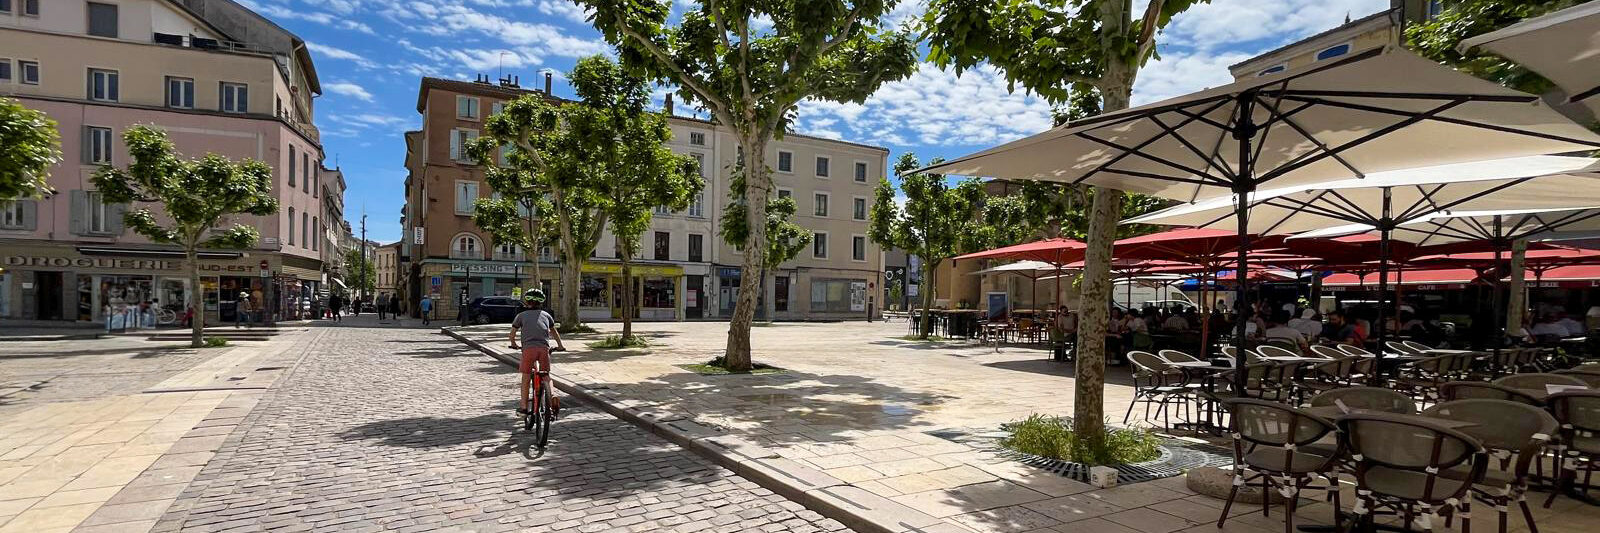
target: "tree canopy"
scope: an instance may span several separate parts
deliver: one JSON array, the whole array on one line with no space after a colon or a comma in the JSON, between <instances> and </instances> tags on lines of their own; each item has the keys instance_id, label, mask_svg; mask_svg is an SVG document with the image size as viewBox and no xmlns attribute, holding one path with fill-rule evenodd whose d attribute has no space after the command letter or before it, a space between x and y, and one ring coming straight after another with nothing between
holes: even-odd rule
<instances>
[{"instance_id":1,"label":"tree canopy","mask_svg":"<svg viewBox=\"0 0 1600 533\"><path fill-rule=\"evenodd\" d=\"M153 242L180 246L186 253L191 282L190 306L197 306L200 283L197 250L203 248L249 248L259 239L259 231L252 225L237 222L220 233L212 233L231 215L241 214L265 216L277 213L279 204L273 193L274 171L266 163L248 159L237 163L217 154L209 154L198 160L182 160L164 131L150 126L134 126L122 136L132 160L125 169L107 166L97 171L90 180L107 203L136 205L124 214L124 225ZM196 348L202 345L203 311L197 308L193 318L192 343ZM160 205L160 214L150 208L150 204Z\"/></svg>"},{"instance_id":2,"label":"tree canopy","mask_svg":"<svg viewBox=\"0 0 1600 533\"><path fill-rule=\"evenodd\" d=\"M883 247L901 249L922 259L924 284L922 307L925 312L932 305L932 274L941 262L979 246L982 239L996 237L995 232L980 234L984 225L979 217L984 201L984 191L977 179L966 179L953 186L948 183L944 175L913 171L923 167L913 153L904 153L893 167L901 182L900 189L905 195L904 209L897 206L895 188L887 178L879 180L869 214L869 238ZM928 336L928 314L924 312L920 336ZM1015 216L1018 205L1002 200Z\"/></svg>"},{"instance_id":3,"label":"tree canopy","mask_svg":"<svg viewBox=\"0 0 1600 533\"><path fill-rule=\"evenodd\" d=\"M7 98L0 98L0 202L18 198L38 196L50 191L47 181L49 169L61 160L60 141L56 122L42 112L24 107L18 101Z\"/></svg>"}]
</instances>

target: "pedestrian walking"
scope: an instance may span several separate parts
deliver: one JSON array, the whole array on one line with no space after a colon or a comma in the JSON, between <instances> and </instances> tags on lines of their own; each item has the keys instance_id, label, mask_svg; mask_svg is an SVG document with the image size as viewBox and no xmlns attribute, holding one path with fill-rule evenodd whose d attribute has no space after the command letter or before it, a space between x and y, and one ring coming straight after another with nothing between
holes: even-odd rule
<instances>
[{"instance_id":1,"label":"pedestrian walking","mask_svg":"<svg viewBox=\"0 0 1600 533\"><path fill-rule=\"evenodd\" d=\"M389 302L390 298L387 293L381 293L376 300L376 305L378 316L380 321L385 320L389 311Z\"/></svg>"},{"instance_id":2,"label":"pedestrian walking","mask_svg":"<svg viewBox=\"0 0 1600 533\"><path fill-rule=\"evenodd\" d=\"M399 325L403 319L402 314L403 308L401 298L397 295L390 297L390 317Z\"/></svg>"},{"instance_id":3,"label":"pedestrian walking","mask_svg":"<svg viewBox=\"0 0 1600 533\"><path fill-rule=\"evenodd\" d=\"M433 301L429 295L424 295L419 303L419 308L423 325L426 326L430 324L431 320L431 314L433 310Z\"/></svg>"},{"instance_id":4,"label":"pedestrian walking","mask_svg":"<svg viewBox=\"0 0 1600 533\"><path fill-rule=\"evenodd\" d=\"M236 329L243 325L248 328L252 326L252 317L254 310L254 305L248 292L240 292L236 307L236 318L235 325Z\"/></svg>"},{"instance_id":5,"label":"pedestrian walking","mask_svg":"<svg viewBox=\"0 0 1600 533\"><path fill-rule=\"evenodd\" d=\"M330 296L329 305L333 321L338 322L341 320L341 313L344 303L343 297L337 294L335 294Z\"/></svg>"}]
</instances>

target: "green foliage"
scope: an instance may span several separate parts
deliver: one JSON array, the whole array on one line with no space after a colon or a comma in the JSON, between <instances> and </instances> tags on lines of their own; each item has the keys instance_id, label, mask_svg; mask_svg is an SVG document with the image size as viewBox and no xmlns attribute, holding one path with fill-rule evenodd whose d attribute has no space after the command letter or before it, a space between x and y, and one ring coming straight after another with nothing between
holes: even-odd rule
<instances>
[{"instance_id":1,"label":"green foliage","mask_svg":"<svg viewBox=\"0 0 1600 533\"><path fill-rule=\"evenodd\" d=\"M557 328L560 333L567 334L581 334L596 333L597 330L587 325L581 324L568 325L564 323Z\"/></svg>"},{"instance_id":2,"label":"green foliage","mask_svg":"<svg viewBox=\"0 0 1600 533\"><path fill-rule=\"evenodd\" d=\"M204 337L204 347L210 348L219 347L226 347L229 343L228 339L223 337Z\"/></svg>"},{"instance_id":3,"label":"green foliage","mask_svg":"<svg viewBox=\"0 0 1600 533\"><path fill-rule=\"evenodd\" d=\"M954 67L960 72L986 62L1003 70L1013 91L1017 84L1055 103L1072 103L1082 108L1092 101L1074 101L1073 94L1098 90L1103 93L1131 90L1133 75L1155 53L1154 36L1177 14L1204 0L1155 0L1148 3L1148 9L1135 20L1132 3L1125 0L931 0L921 25L930 48L928 59L941 68ZM1104 96L1126 100L1126 95L1108 94ZM1100 100L1095 99L1091 107L1098 111Z\"/></svg>"},{"instance_id":4,"label":"green foliage","mask_svg":"<svg viewBox=\"0 0 1600 533\"><path fill-rule=\"evenodd\" d=\"M60 141L56 122L42 112L24 107L14 99L0 98L0 201L26 197L35 197L51 191L47 181L49 168L61 160Z\"/></svg>"},{"instance_id":5,"label":"green foliage","mask_svg":"<svg viewBox=\"0 0 1600 533\"><path fill-rule=\"evenodd\" d=\"M1033 414L1023 420L1005 425L1003 429L1011 434L1000 439L999 444L1008 449L1037 456L1092 465L1128 464L1149 461L1160 457L1160 438L1147 430L1130 428L1106 430L1104 435L1097 439L1083 439L1074 433L1069 420L1038 414Z\"/></svg>"},{"instance_id":6,"label":"green foliage","mask_svg":"<svg viewBox=\"0 0 1600 533\"><path fill-rule=\"evenodd\" d=\"M1409 46L1421 55L1481 78L1497 82L1509 87L1534 94L1540 94L1549 90L1553 85L1541 76L1519 65L1481 49L1458 52L1457 47L1464 39L1499 29L1529 17L1534 17L1579 3L1569 0L1461 0L1450 3L1441 14L1433 18L1408 25L1405 34Z\"/></svg>"},{"instance_id":7,"label":"green foliage","mask_svg":"<svg viewBox=\"0 0 1600 533\"><path fill-rule=\"evenodd\" d=\"M783 373L788 371L781 368L754 362L749 370L736 370L729 366L726 357L718 357L703 364L687 364L678 366L689 371L704 375L718 375L741 374L762 375Z\"/></svg>"},{"instance_id":8,"label":"green foliage","mask_svg":"<svg viewBox=\"0 0 1600 533\"><path fill-rule=\"evenodd\" d=\"M610 335L601 340L587 343L587 346L594 349L613 349L636 348L642 348L650 346L649 342L645 338L635 335L624 337L620 335Z\"/></svg>"},{"instance_id":9,"label":"green foliage","mask_svg":"<svg viewBox=\"0 0 1600 533\"><path fill-rule=\"evenodd\" d=\"M808 229L794 222L793 218L799 209L793 198L781 198L773 196L766 199L766 224L767 246L762 267L769 272L795 257L812 244L813 235ZM742 169L735 169L730 182L730 201L719 220L719 232L725 242L743 248L749 240L749 229L747 211L744 202L745 186Z\"/></svg>"},{"instance_id":10,"label":"green foliage","mask_svg":"<svg viewBox=\"0 0 1600 533\"><path fill-rule=\"evenodd\" d=\"M375 293L375 281L376 277L375 267L372 260L363 260L360 247L345 250L344 267L347 273L344 281L350 289L364 295L369 295Z\"/></svg>"},{"instance_id":11,"label":"green foliage","mask_svg":"<svg viewBox=\"0 0 1600 533\"><path fill-rule=\"evenodd\" d=\"M881 179L874 193L873 206L869 213L869 238L881 246L902 249L933 265L982 245L975 236L982 225L978 216L985 196L977 179L966 179L952 187L941 174L911 172L922 167L913 153L905 153L895 165L893 170L900 177L901 189L906 197L904 211L895 202L895 190L887 179Z\"/></svg>"}]
</instances>

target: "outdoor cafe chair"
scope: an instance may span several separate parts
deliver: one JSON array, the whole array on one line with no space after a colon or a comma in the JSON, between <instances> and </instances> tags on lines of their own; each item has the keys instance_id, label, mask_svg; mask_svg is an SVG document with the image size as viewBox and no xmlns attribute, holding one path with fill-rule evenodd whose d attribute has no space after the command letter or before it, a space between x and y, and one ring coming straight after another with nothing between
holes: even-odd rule
<instances>
[{"instance_id":1,"label":"outdoor cafe chair","mask_svg":"<svg viewBox=\"0 0 1600 533\"><path fill-rule=\"evenodd\" d=\"M1223 346L1221 350L1224 356L1230 361L1237 361L1238 347L1234 346ZM1253 350L1247 348L1244 350L1247 364L1254 364L1262 362L1260 356Z\"/></svg>"},{"instance_id":2,"label":"outdoor cafe chair","mask_svg":"<svg viewBox=\"0 0 1600 533\"><path fill-rule=\"evenodd\" d=\"M1343 343L1336 345L1337 349L1349 355L1364 357L1375 357L1375 354L1372 353L1363 348Z\"/></svg>"},{"instance_id":3,"label":"outdoor cafe chair","mask_svg":"<svg viewBox=\"0 0 1600 533\"><path fill-rule=\"evenodd\" d=\"M1327 345L1315 344L1310 347L1312 355L1326 359L1333 360L1346 358L1352 356L1333 346Z\"/></svg>"},{"instance_id":4,"label":"outdoor cafe chair","mask_svg":"<svg viewBox=\"0 0 1600 533\"><path fill-rule=\"evenodd\" d=\"M1288 348L1275 344L1271 344L1271 339L1268 344L1262 345L1256 348L1256 353L1264 358L1277 357L1303 357L1298 351L1298 347Z\"/></svg>"},{"instance_id":5,"label":"outdoor cafe chair","mask_svg":"<svg viewBox=\"0 0 1600 533\"><path fill-rule=\"evenodd\" d=\"M1486 469L1483 479L1477 481L1473 493L1479 500L1494 506L1499 514L1499 531L1506 532L1507 508L1514 502L1519 505L1531 533L1539 532L1524 497L1528 488L1529 468L1544 452L1545 446L1556 434L1559 426L1556 419L1540 407L1518 402L1493 399L1465 399L1442 403L1424 411L1423 416L1473 423L1456 429L1477 439L1489 454L1499 462L1498 469Z\"/></svg>"},{"instance_id":6,"label":"outdoor cafe chair","mask_svg":"<svg viewBox=\"0 0 1600 533\"><path fill-rule=\"evenodd\" d=\"M1462 517L1462 532L1470 531L1470 496L1474 483L1482 478L1487 465L1486 452L1477 438L1423 417L1365 412L1352 414L1339 418L1338 425L1345 435L1346 445L1353 460L1358 500L1353 510L1357 520L1365 521L1381 510L1402 516L1405 524L1418 522L1424 531L1432 531L1437 508ZM1421 515L1416 514L1417 506L1421 506Z\"/></svg>"},{"instance_id":7,"label":"outdoor cafe chair","mask_svg":"<svg viewBox=\"0 0 1600 533\"><path fill-rule=\"evenodd\" d=\"M1448 402L1457 400L1478 399L1488 399L1510 401L1530 405L1539 406L1543 404L1538 398L1521 390L1491 383L1479 381L1452 381L1440 384L1439 389L1441 401Z\"/></svg>"},{"instance_id":8,"label":"outdoor cafe chair","mask_svg":"<svg viewBox=\"0 0 1600 533\"><path fill-rule=\"evenodd\" d=\"M1567 375L1544 373L1525 373L1509 375L1495 380L1491 383L1517 389L1530 390L1544 393L1549 385L1555 385L1588 387L1581 379Z\"/></svg>"},{"instance_id":9,"label":"outdoor cafe chair","mask_svg":"<svg viewBox=\"0 0 1600 533\"><path fill-rule=\"evenodd\" d=\"M1434 349L1434 348L1422 343L1410 340L1401 340L1400 343L1410 348L1417 353L1425 352Z\"/></svg>"},{"instance_id":10,"label":"outdoor cafe chair","mask_svg":"<svg viewBox=\"0 0 1600 533\"><path fill-rule=\"evenodd\" d=\"M1557 483L1571 489L1581 489L1584 500L1592 487L1592 475L1600 468L1600 390L1572 390L1551 395L1546 400L1547 407L1560 425L1560 437L1555 447L1559 471ZM1546 508L1550 507L1559 490L1553 490L1544 504ZM1577 473L1584 472L1584 481L1580 486L1577 482Z\"/></svg>"},{"instance_id":11,"label":"outdoor cafe chair","mask_svg":"<svg viewBox=\"0 0 1600 533\"><path fill-rule=\"evenodd\" d=\"M1385 344L1390 351L1400 354L1409 355L1420 355L1423 350L1418 350L1406 344L1402 341L1387 341Z\"/></svg>"},{"instance_id":12,"label":"outdoor cafe chair","mask_svg":"<svg viewBox=\"0 0 1600 533\"><path fill-rule=\"evenodd\" d=\"M1126 412L1123 423L1127 423L1136 404L1145 403L1145 412L1143 420L1150 421L1150 407L1154 405L1158 406L1155 414L1161 418L1164 428L1171 427L1169 407L1173 405L1186 406L1188 389L1182 381L1182 373L1153 353L1135 350L1126 354L1134 369L1132 377L1135 387L1135 395Z\"/></svg>"},{"instance_id":13,"label":"outdoor cafe chair","mask_svg":"<svg viewBox=\"0 0 1600 533\"><path fill-rule=\"evenodd\" d=\"M1409 415L1417 412L1416 405L1410 397L1390 389L1375 387L1346 387L1323 392L1310 398L1310 405L1314 407L1342 405L1352 410L1362 410Z\"/></svg>"},{"instance_id":14,"label":"outdoor cafe chair","mask_svg":"<svg viewBox=\"0 0 1600 533\"><path fill-rule=\"evenodd\" d=\"M1575 369L1562 370L1553 372L1555 374L1570 376L1583 381L1591 388L1600 388L1600 369L1586 370Z\"/></svg>"},{"instance_id":15,"label":"outdoor cafe chair","mask_svg":"<svg viewBox=\"0 0 1600 533\"><path fill-rule=\"evenodd\" d=\"M1397 368L1398 375L1393 381L1395 388L1405 392L1424 403L1435 403L1439 397L1438 385L1451 380L1452 371L1460 358L1454 354L1432 356L1402 364Z\"/></svg>"},{"instance_id":16,"label":"outdoor cafe chair","mask_svg":"<svg viewBox=\"0 0 1600 533\"><path fill-rule=\"evenodd\" d=\"M1282 338L1267 338L1257 349L1259 354L1263 348L1278 348L1289 352L1289 355L1299 357L1300 353L1299 345L1294 341Z\"/></svg>"},{"instance_id":17,"label":"outdoor cafe chair","mask_svg":"<svg viewBox=\"0 0 1600 533\"><path fill-rule=\"evenodd\" d=\"M1231 417L1230 428L1233 440L1234 476L1229 495L1217 523L1218 529L1223 527L1241 487L1259 481L1264 496L1276 491L1285 496L1285 533L1295 532L1294 515L1301 490L1318 478L1326 480L1325 490L1331 494L1334 508L1339 509L1338 459L1342 454L1342 446L1336 442L1331 450L1316 445L1319 441L1335 433L1337 428L1333 422L1286 405L1265 400L1235 399L1227 402ZM1262 511L1266 516L1272 498L1263 498Z\"/></svg>"},{"instance_id":18,"label":"outdoor cafe chair","mask_svg":"<svg viewBox=\"0 0 1600 533\"><path fill-rule=\"evenodd\" d=\"M1201 361L1199 358L1177 350L1168 349L1164 349L1157 352L1158 357L1169 362L1177 363L1184 362L1196 362Z\"/></svg>"}]
</instances>

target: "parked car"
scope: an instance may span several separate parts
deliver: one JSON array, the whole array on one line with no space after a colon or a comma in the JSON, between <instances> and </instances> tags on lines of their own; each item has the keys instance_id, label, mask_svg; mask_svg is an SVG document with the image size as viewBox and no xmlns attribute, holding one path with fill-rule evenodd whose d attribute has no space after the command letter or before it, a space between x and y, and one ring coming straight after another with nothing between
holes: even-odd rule
<instances>
[{"instance_id":1,"label":"parked car","mask_svg":"<svg viewBox=\"0 0 1600 533\"><path fill-rule=\"evenodd\" d=\"M519 311L523 310L523 305L514 298L506 296L492 296L488 297L478 297L469 301L467 306L469 319L472 323L481 324L507 322L511 322Z\"/></svg>"}]
</instances>

